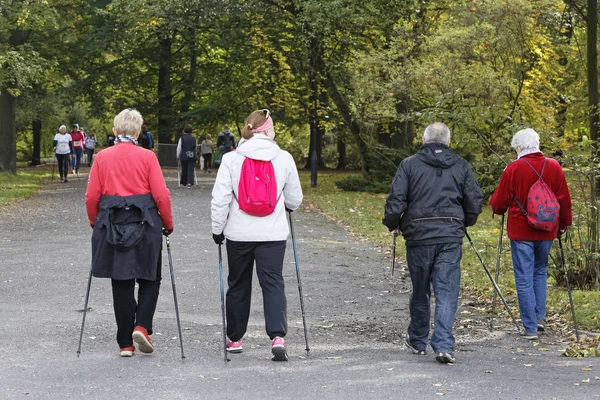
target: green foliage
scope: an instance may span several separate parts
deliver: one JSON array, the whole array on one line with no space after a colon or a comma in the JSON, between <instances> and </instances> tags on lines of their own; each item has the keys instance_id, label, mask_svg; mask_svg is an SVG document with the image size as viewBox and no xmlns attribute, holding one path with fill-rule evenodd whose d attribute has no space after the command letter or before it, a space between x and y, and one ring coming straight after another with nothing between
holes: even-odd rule
<instances>
[{"instance_id":1,"label":"green foliage","mask_svg":"<svg viewBox=\"0 0 600 400\"><path fill-rule=\"evenodd\" d=\"M0 172L0 206L4 206L34 194L37 192L39 186L43 181L51 178L51 174L48 170L40 169L19 169L16 175L8 172Z\"/></svg>"},{"instance_id":2,"label":"green foliage","mask_svg":"<svg viewBox=\"0 0 600 400\"><path fill-rule=\"evenodd\" d=\"M365 178L362 176L351 175L344 178L335 181L335 186L344 191L355 192L386 193L389 193L390 181L375 181L372 179Z\"/></svg>"}]
</instances>

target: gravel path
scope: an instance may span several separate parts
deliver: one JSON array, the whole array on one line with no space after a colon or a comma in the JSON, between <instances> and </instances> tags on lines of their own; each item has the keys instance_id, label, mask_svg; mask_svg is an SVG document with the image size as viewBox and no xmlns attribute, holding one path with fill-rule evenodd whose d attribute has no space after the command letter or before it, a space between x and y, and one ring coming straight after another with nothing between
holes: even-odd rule
<instances>
[{"instance_id":1,"label":"gravel path","mask_svg":"<svg viewBox=\"0 0 600 400\"><path fill-rule=\"evenodd\" d=\"M590 399L600 397L600 364L597 359L571 359L559 357L566 344L551 332L534 343L518 339L514 326L504 322L498 331L488 332L486 320L477 314L477 305L465 300L457 316L457 365L439 365L432 354L415 357L404 348L401 337L407 328L409 286L402 272L390 280L390 258L370 243L352 236L317 211L304 209L293 213L309 329L310 355L306 356L292 247L289 241L284 270L288 300L289 332L286 339L290 355L289 363L271 363L269 342L264 330L261 295L255 283L249 330L244 340L245 352L224 366L221 348L221 316L217 251L210 234L210 193L214 176L201 175L199 186L192 189L178 188L174 170L164 171L172 193L175 228L171 241L186 357L181 361L166 252L163 253L163 283L155 319L155 354L119 358L109 280L93 279L81 357L77 359L76 352L90 261L90 231L83 202L87 175L63 184L55 181L43 187L39 194L0 211L0 317L0 398L40 399L270 399L336 399L441 398L471 399L570 398Z\"/></svg>"}]
</instances>

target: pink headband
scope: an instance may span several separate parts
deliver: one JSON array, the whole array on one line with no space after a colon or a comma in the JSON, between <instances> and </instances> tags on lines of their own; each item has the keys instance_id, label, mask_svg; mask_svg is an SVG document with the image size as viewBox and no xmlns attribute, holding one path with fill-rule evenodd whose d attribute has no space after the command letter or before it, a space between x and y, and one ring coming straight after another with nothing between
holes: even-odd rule
<instances>
[{"instance_id":1,"label":"pink headband","mask_svg":"<svg viewBox=\"0 0 600 400\"><path fill-rule=\"evenodd\" d=\"M273 121L271 117L269 116L263 125L262 125L257 128L251 130L252 133L255 133L264 132L273 127Z\"/></svg>"}]
</instances>

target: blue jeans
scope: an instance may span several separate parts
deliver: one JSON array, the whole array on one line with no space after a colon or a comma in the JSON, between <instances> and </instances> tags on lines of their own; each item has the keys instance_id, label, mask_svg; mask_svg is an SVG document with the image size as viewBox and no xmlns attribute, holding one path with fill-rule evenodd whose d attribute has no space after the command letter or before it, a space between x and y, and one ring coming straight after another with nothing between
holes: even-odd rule
<instances>
[{"instance_id":1,"label":"blue jeans","mask_svg":"<svg viewBox=\"0 0 600 400\"><path fill-rule=\"evenodd\" d=\"M75 171L78 172L81 163L81 159L83 154L83 149L81 148L75 148L74 150L75 158L72 159L72 166Z\"/></svg>"},{"instance_id":2,"label":"blue jeans","mask_svg":"<svg viewBox=\"0 0 600 400\"><path fill-rule=\"evenodd\" d=\"M549 254L553 241L517 241L511 240L511 248L516 289L517 291L521 318L523 326L528 333L537 333L537 319L545 319L546 307L547 267Z\"/></svg>"},{"instance_id":3,"label":"blue jeans","mask_svg":"<svg viewBox=\"0 0 600 400\"><path fill-rule=\"evenodd\" d=\"M460 285L460 261L462 257L462 243L446 243L406 248L408 266L413 288L410 299L410 313L411 319L408 329L409 340L416 349L425 350L430 329L430 305L431 287L432 285L435 296L434 333L431 337L430 342L434 352L453 352L455 340L452 331L455 314L457 310Z\"/></svg>"}]
</instances>

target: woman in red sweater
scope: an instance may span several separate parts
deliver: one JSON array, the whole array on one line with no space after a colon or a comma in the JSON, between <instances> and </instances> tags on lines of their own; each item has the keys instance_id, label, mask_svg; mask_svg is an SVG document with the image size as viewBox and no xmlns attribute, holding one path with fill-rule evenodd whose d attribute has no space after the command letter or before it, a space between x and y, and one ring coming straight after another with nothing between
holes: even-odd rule
<instances>
[{"instance_id":1,"label":"woman in red sweater","mask_svg":"<svg viewBox=\"0 0 600 400\"><path fill-rule=\"evenodd\" d=\"M499 184L489 201L494 213L501 215L508 211L507 233L510 240L515 280L523 329L521 336L531 340L537 339L537 334L545 330L544 324L546 309L547 266L549 253L554 239L572 224L572 207L570 194L562 168L556 160L545 157L539 149L539 135L532 129L524 129L514 135L511 146L517 153L517 160L508 165L501 176ZM539 173L556 197L560 206L559 221L553 231L544 231L536 229L529 225L526 217L514 198L527 210L527 197L530 187L537 181Z\"/></svg>"},{"instance_id":2,"label":"woman in red sweater","mask_svg":"<svg viewBox=\"0 0 600 400\"><path fill-rule=\"evenodd\" d=\"M138 111L126 108L114 118L115 145L99 152L91 168L85 201L89 222L93 229L92 244L92 272L95 277L111 278L114 310L118 329L117 336L121 356L132 356L135 349L133 343L137 342L140 352L152 353L153 345L149 336L152 332L152 322L158 297L161 277L162 234L169 235L173 230L170 193L166 186L158 160L153 152L138 146L136 140L140 132L143 119ZM137 304L134 295L136 278L139 286Z\"/></svg>"}]
</instances>

